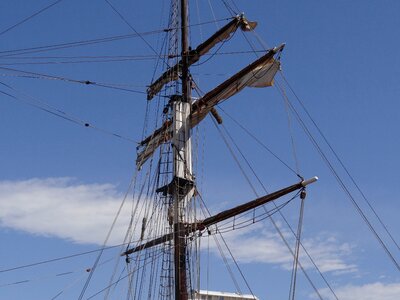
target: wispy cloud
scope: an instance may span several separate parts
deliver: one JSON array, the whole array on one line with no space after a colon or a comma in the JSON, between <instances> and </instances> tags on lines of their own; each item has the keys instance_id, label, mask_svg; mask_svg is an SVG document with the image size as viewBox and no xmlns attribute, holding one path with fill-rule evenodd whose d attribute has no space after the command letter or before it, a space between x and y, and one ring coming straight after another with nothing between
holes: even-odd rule
<instances>
[{"instance_id":1,"label":"wispy cloud","mask_svg":"<svg viewBox=\"0 0 400 300\"><path fill-rule=\"evenodd\" d=\"M225 238L235 258L243 263L259 263L278 264L284 269L290 270L292 266L293 257L286 246L282 241L279 235L271 228L262 227L257 224L251 228L237 230L224 235ZM318 234L315 238L304 239L303 244L322 272L332 272L333 275L341 273L356 272L357 268L355 264L350 264L346 262L351 254L353 247L346 243L340 243L334 236L326 234ZM304 252L301 252L300 260L305 270L314 267ZM289 242L292 248L294 243L293 237L287 230L281 229L285 237ZM214 253L218 249L214 246Z\"/></svg>"},{"instance_id":2,"label":"wispy cloud","mask_svg":"<svg viewBox=\"0 0 400 300\"><path fill-rule=\"evenodd\" d=\"M123 196L113 184L81 184L67 178L33 179L21 181L0 181L0 226L6 227L38 235L56 237L70 240L77 243L89 243L102 244L106 234L122 201ZM293 258L277 233L261 224L254 224L254 226L228 233L224 235L236 259L243 263L266 263L278 265L285 269L291 269ZM335 273L352 272L356 270L355 264L350 264L345 261L352 252L351 245L339 242L334 236L326 234L320 234L310 239L304 239L304 244L322 271ZM118 243L122 241L130 219L130 206L124 209L115 228L110 243ZM300 259L304 267L308 269L313 266L303 254ZM293 247L293 238L288 231L282 231ZM213 247L214 251L217 252L217 247Z\"/></svg>"},{"instance_id":3,"label":"wispy cloud","mask_svg":"<svg viewBox=\"0 0 400 300\"><path fill-rule=\"evenodd\" d=\"M400 283L391 283L387 284L380 282L373 283L361 285L348 285L337 288L335 288L335 292L338 298L342 300L357 300L361 299L366 300L396 300L400 299ZM332 295L329 290L325 289L319 291L324 299L330 300L335 299Z\"/></svg>"},{"instance_id":4,"label":"wispy cloud","mask_svg":"<svg viewBox=\"0 0 400 300\"><path fill-rule=\"evenodd\" d=\"M88 243L101 244L104 240L106 234L123 199L123 195L112 184L80 184L69 178L33 179L21 181L0 181L0 226L27 232L33 234L56 237L70 240L79 243ZM110 242L121 242L126 231L130 216L128 209L122 211Z\"/></svg>"},{"instance_id":5,"label":"wispy cloud","mask_svg":"<svg viewBox=\"0 0 400 300\"><path fill-rule=\"evenodd\" d=\"M321 233L312 238L308 238L303 241L303 244L310 254L314 259L322 272L333 272L333 275L338 275L346 273L352 273L357 271L357 268L355 264L346 263L350 256L355 245L345 242L340 242L334 235L326 233ZM304 254L302 256L302 260L306 266L311 265Z\"/></svg>"}]
</instances>

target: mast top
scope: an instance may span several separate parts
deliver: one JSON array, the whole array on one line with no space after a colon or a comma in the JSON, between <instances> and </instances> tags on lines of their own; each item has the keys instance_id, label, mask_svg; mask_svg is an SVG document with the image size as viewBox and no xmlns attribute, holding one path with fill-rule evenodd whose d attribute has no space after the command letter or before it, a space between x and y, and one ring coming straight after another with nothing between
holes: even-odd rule
<instances>
[{"instance_id":1,"label":"mast top","mask_svg":"<svg viewBox=\"0 0 400 300\"><path fill-rule=\"evenodd\" d=\"M317 176L315 176L309 179L305 180L304 179L301 183L301 184L303 187L307 187L306 186L315 182L319 179Z\"/></svg>"}]
</instances>

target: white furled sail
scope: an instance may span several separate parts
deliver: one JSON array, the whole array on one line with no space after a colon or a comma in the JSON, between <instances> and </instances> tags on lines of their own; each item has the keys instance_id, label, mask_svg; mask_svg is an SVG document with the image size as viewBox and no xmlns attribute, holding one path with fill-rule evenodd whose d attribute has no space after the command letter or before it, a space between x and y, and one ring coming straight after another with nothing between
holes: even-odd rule
<instances>
[{"instance_id":1,"label":"white furled sail","mask_svg":"<svg viewBox=\"0 0 400 300\"><path fill-rule=\"evenodd\" d=\"M231 97L246 87L265 87L272 86L275 75L280 67L280 62L274 59L275 55L283 50L284 44L270 50L263 56L234 75L206 94L192 105L191 113L189 119L191 129L201 122L212 109L216 105L222 101ZM161 144L171 139L171 121L167 121L151 135L145 139L140 144L141 150L138 154L136 163L139 169Z\"/></svg>"},{"instance_id":2,"label":"white furled sail","mask_svg":"<svg viewBox=\"0 0 400 300\"><path fill-rule=\"evenodd\" d=\"M248 31L252 30L256 27L257 23L255 22L249 22L243 15L239 15L219 30L195 49L190 51L188 57L188 66L189 66L199 61L200 57L204 55L210 51L214 46L229 39L234 32L240 27L244 31ZM178 80L181 69L182 61L178 61L180 62L170 68L165 72L155 81L148 87L147 92L147 99L150 100L161 90L164 85L172 81Z\"/></svg>"}]
</instances>

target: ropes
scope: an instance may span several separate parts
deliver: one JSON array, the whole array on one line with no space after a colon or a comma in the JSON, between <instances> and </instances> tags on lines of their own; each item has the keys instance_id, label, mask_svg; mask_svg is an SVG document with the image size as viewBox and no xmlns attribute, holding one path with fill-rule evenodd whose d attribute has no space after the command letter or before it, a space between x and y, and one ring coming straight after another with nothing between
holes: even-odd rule
<instances>
[{"instance_id":1,"label":"ropes","mask_svg":"<svg viewBox=\"0 0 400 300\"><path fill-rule=\"evenodd\" d=\"M304 212L305 192L304 188L301 192L301 197L300 212L297 231L296 238L295 252L292 271L291 279L291 283L289 293L289 300L294 300L295 298L295 293L297 280L297 272L299 259L299 255L302 227Z\"/></svg>"},{"instance_id":2,"label":"ropes","mask_svg":"<svg viewBox=\"0 0 400 300\"><path fill-rule=\"evenodd\" d=\"M64 0L58 0L43 8L29 16L15 24L7 28L0 32L0 35L2 35L20 25L21 25L29 20L42 13L43 12L59 3Z\"/></svg>"},{"instance_id":3,"label":"ropes","mask_svg":"<svg viewBox=\"0 0 400 300\"><path fill-rule=\"evenodd\" d=\"M232 16L238 15L239 12L234 10L229 4L229 3L226 2L228 1L222 0L223 3L226 8Z\"/></svg>"},{"instance_id":4,"label":"ropes","mask_svg":"<svg viewBox=\"0 0 400 300\"><path fill-rule=\"evenodd\" d=\"M151 50L157 55L159 55L158 53L142 35L137 31L136 30L124 17L111 3L109 0L104 0L111 8L120 18L129 28L135 32ZM164 63L167 67L169 67L168 62L167 64L166 60L161 57L160 58Z\"/></svg>"},{"instance_id":5,"label":"ropes","mask_svg":"<svg viewBox=\"0 0 400 300\"><path fill-rule=\"evenodd\" d=\"M240 288L229 265L226 260L226 256L222 250L220 245L218 241L214 235L214 240L222 257L223 257L224 262L227 269L238 292L239 291L240 293ZM236 267L250 292L254 295L244 275L236 261L225 240L223 237L222 233L217 230L215 231L220 234L219 235L222 240L223 240L224 244L230 255L235 264ZM203 215L206 216L211 216L211 215L204 202L203 198L199 195L201 207L203 211ZM207 269L207 289L208 287L208 281L209 275ZM209 250L209 244L208 246L208 252Z\"/></svg>"},{"instance_id":6,"label":"ropes","mask_svg":"<svg viewBox=\"0 0 400 300\"><path fill-rule=\"evenodd\" d=\"M0 270L0 273L4 273L18 270L33 267L39 266L39 265L51 263L59 261L73 258L93 253L98 252L104 250L108 250L116 248L122 246L127 245L127 243L123 244L122 244L110 246L98 249L96 249L84 252L73 254L61 257L45 260L32 263L9 268Z\"/></svg>"},{"instance_id":7,"label":"ropes","mask_svg":"<svg viewBox=\"0 0 400 300\"><path fill-rule=\"evenodd\" d=\"M289 130L292 148L293 157L295 162L297 173L300 173L299 162L297 155L297 153L295 143L292 127L292 124L289 111L286 94L285 95L284 100L284 104L287 115L288 128Z\"/></svg>"},{"instance_id":8,"label":"ropes","mask_svg":"<svg viewBox=\"0 0 400 300\"><path fill-rule=\"evenodd\" d=\"M26 54L38 53L70 48L84 46L116 41L131 38L142 36L155 34L164 32L164 30L155 30L151 31L139 33L129 34L112 36L100 38L85 40L70 42L54 44L32 47L16 49L6 50L0 51L0 58L12 58L10 57Z\"/></svg>"},{"instance_id":9,"label":"ropes","mask_svg":"<svg viewBox=\"0 0 400 300\"><path fill-rule=\"evenodd\" d=\"M85 299L87 300L91 299L106 291L128 277L133 273L138 270L143 268L148 264L152 262L150 261L143 265L142 267L134 269L126 275L121 277L117 280L113 282L104 288L93 294L87 298ZM162 253L157 255L158 257L161 256Z\"/></svg>"},{"instance_id":10,"label":"ropes","mask_svg":"<svg viewBox=\"0 0 400 300\"><path fill-rule=\"evenodd\" d=\"M78 300L82 299L88 287L92 277L96 269L102 255L106 247L106 245L110 237L115 225L118 218L124 205L128 195L132 187L136 180L136 174L135 174L132 179L118 210L110 227L105 239L103 243L103 245L92 267L91 266L91 270L78 299Z\"/></svg>"},{"instance_id":11,"label":"ropes","mask_svg":"<svg viewBox=\"0 0 400 300\"><path fill-rule=\"evenodd\" d=\"M97 86L105 88L120 90L136 93L142 94L146 94L146 92L119 87L116 84L98 83L93 81L87 80L81 80L68 78L60 76L49 75L35 72L26 71L3 67L0 67L0 69L29 75L28 79L29 78L43 79L58 80L62 81L82 84L86 85L90 85Z\"/></svg>"},{"instance_id":12,"label":"ropes","mask_svg":"<svg viewBox=\"0 0 400 300\"><path fill-rule=\"evenodd\" d=\"M170 27L168 28L155 30L143 32L140 32L122 35L118 35L99 38L93 39L62 43L53 44L33 47L24 48L7 50L0 51L0 58L9 58L20 55L25 54L46 52L51 51L69 48L91 45L116 41L132 38L143 37L143 36L159 34L171 31L181 27ZM206 24L214 23L214 21L208 21L196 24L193 24L187 27L191 27L200 26ZM233 18L225 18L218 21L230 20Z\"/></svg>"},{"instance_id":13,"label":"ropes","mask_svg":"<svg viewBox=\"0 0 400 300\"><path fill-rule=\"evenodd\" d=\"M253 185L251 182L250 178L249 178L240 164L239 160L238 159L234 153L227 140L218 126L215 120L213 118L212 120L214 125L220 134L224 142L233 158L237 164L240 170L246 181L247 181L254 193L258 198L258 194Z\"/></svg>"},{"instance_id":14,"label":"ropes","mask_svg":"<svg viewBox=\"0 0 400 300\"><path fill-rule=\"evenodd\" d=\"M108 286L106 299L111 287L115 287L122 279L128 278L129 282L129 289L127 299L135 297L145 299L155 299L156 293L154 285L157 278L163 276L155 272L162 256L167 260L170 249L167 245L160 246L145 252L135 257L137 265L141 267L142 273L135 272L141 268L133 267L127 260L127 264L120 272L117 263ZM168 232L168 228L164 228L163 219L167 213L160 208L162 204L168 205L169 197L163 198L155 195L154 188L162 184L162 181L167 179L169 175L165 175L160 181L159 177L159 173L153 176L147 175L157 167L157 173L161 168L161 158L159 163L156 167L156 161L152 162L149 168L149 172L144 179L142 192L147 196L152 196L153 202L145 203L139 210L137 206L132 209L132 217L130 225L126 233L125 239L134 244L141 241L132 241L132 237L137 224L138 218L142 213L154 225L153 229L143 229L143 235L156 235L164 232ZM89 81L77 80L60 77L14 70L23 74L21 76L59 80L83 84L100 86L115 89L124 89L117 86L108 84L96 83ZM301 232L301 225L303 217L303 202L302 200L301 215L296 237L296 249L293 254L294 258L295 270L292 276L292 285L291 290L292 298L294 298L297 266L304 270L299 262L299 251L301 244L300 238ZM55 108L49 108L45 105L35 103L39 109L80 125L87 127L93 127L87 123L70 116L63 112ZM233 140L226 128L222 127L224 137L224 141L227 145L232 155L234 156L234 150L231 146L233 142L235 148L240 154L253 173L256 173L238 146ZM271 217L272 214L278 212L281 214L281 210L288 202L285 203L271 210L264 209L265 211L258 214L254 210L253 223L262 220L266 217ZM236 218L234 225L236 229L251 224L251 219L248 214L245 219ZM259 143L296 175L299 176L299 172L298 167L292 168L260 142ZM136 32L134 28L130 25L121 13L117 11L108 0L105 0L111 7L114 11L130 28ZM129 59L137 59L134 57L119 57L117 58L106 58L97 62L104 62ZM150 288L147 295L143 290L143 279L148 279ZM89 284L92 274L90 274L81 293L79 299L83 298L86 289ZM55 62L53 63L75 63L94 62L96 61L90 60ZM243 169L241 170L256 195L257 192L249 178L245 173ZM251 290L238 265L228 247L228 250L248 287ZM160 157L170 157L170 152L165 155L161 152L169 147L163 145L160 149ZM227 1L222 2L231 13L236 12ZM217 229L219 234L228 229L228 223ZM157 116L160 105L164 100L159 97L155 114ZM14 99L19 100L11 93L1 91L1 93ZM157 56L151 56L164 60L170 57L157 54ZM321 297L315 287L306 273L305 275L321 299ZM98 262L102 253L100 253L94 265L94 271L98 266ZM179 86L176 83L171 89L179 90ZM237 285L237 290L241 289L234 279L234 284ZM172 58L176 60L179 56L177 55ZM297 162L296 154L293 150L296 162ZM220 55L223 53L214 53L210 56L217 54ZM168 172L168 167L166 167L164 172ZM283 240L285 241L281 232L279 232ZM144 40L143 35L137 34ZM135 92L146 94L140 91L132 91ZM100 251L101 252L107 248L103 247ZM260 178L256 176L257 180L261 182ZM53 62L37 62L40 63L51 63ZM156 210L161 212L159 214L155 213ZM104 244L107 243L108 235ZM146 272L144 266L148 267ZM240 165L236 157L236 162ZM93 298L97 293L89 298ZM35 49L34 51L39 50L43 49ZM6 84L2 84L9 88ZM114 133L109 133L116 136ZM168 260L165 264L168 265ZM188 279L191 280L191 275ZM276 228L279 227L274 224ZM126 271L127 276L124 275ZM58 294L54 299L60 295ZM294 142L292 142L294 148ZM112 227L109 233L111 233ZM225 240L223 240L226 246Z\"/></svg>"},{"instance_id":15,"label":"ropes","mask_svg":"<svg viewBox=\"0 0 400 300\"><path fill-rule=\"evenodd\" d=\"M137 144L137 142L128 137L126 137L116 133L100 128L69 114L46 103L42 101L36 99L24 93L20 92L25 98L21 98L6 92L0 90L0 93L9 97L13 99L21 102L28 105L45 112L62 119L68 121L85 128L89 128L94 129L100 132L114 137L120 139L127 141L131 143ZM10 89L15 92L19 92L9 85L2 82L0 84Z\"/></svg>"},{"instance_id":16,"label":"ropes","mask_svg":"<svg viewBox=\"0 0 400 300\"><path fill-rule=\"evenodd\" d=\"M324 276L309 253L301 242L300 243L301 247L305 252L315 268L329 289L337 300L338 299L335 293L329 283ZM291 254L295 259L295 254L291 248L285 237L278 226L274 220L272 216L267 216L270 220L274 226L279 235ZM298 263L303 273L319 298L322 300L322 297L306 271L305 271L299 261ZM273 204L285 222L288 227L295 237L297 237L291 226L280 210L274 201ZM249 165L249 161L245 160L249 167L252 171L258 181L263 188L266 193L267 191L264 185L256 174L254 174L254 169ZM254 137L256 141L260 141L256 137L249 132L250 136ZM236 121L231 117L242 129L246 129ZM265 211L268 215L268 212L265 206L262 206ZM301 178L301 176L297 174L294 170L292 170L295 174ZM259 195L256 193L254 194L257 196ZM271 151L267 148L268 152ZM234 160L238 163L237 159ZM287 167L289 165L285 164ZM254 186L252 189L254 190Z\"/></svg>"},{"instance_id":17,"label":"ropes","mask_svg":"<svg viewBox=\"0 0 400 300\"><path fill-rule=\"evenodd\" d=\"M258 138L253 134L246 128L235 119L221 107L218 108L223 112L248 135L252 138L263 148L275 158L280 162L288 169L301 179L301 176L287 163L276 154Z\"/></svg>"},{"instance_id":18,"label":"ropes","mask_svg":"<svg viewBox=\"0 0 400 300\"><path fill-rule=\"evenodd\" d=\"M37 278L34 278L17 281L8 283L0 284L0 288L16 285L28 283L35 281L47 279L56 277L60 277L72 274L73 273L75 273L71 271L69 272L65 272L51 275L45 276L41 276Z\"/></svg>"},{"instance_id":19,"label":"ropes","mask_svg":"<svg viewBox=\"0 0 400 300\"><path fill-rule=\"evenodd\" d=\"M169 56L162 55L158 56L154 55L132 55L128 56L120 55L116 55L112 56L110 55L108 56L33 56L29 57L25 56L11 57L0 57L0 59L15 60L10 62L0 63L0 66L32 65L59 65L76 64L99 63L109 63L133 61L148 61L153 60L156 58L171 58L170 54ZM211 53L207 53L202 56L206 57L210 57L203 62L193 65L194 66L199 66L204 64L208 62L213 56L232 55L254 53L254 51L241 51L219 52L220 49L226 41L226 39L218 48L215 52ZM255 53L265 53L265 50L256 50ZM181 56L178 54L172 56L178 58ZM40 61L46 59L48 61ZM220 75L227 75L225 74L217 74ZM32 60L34 61L27 61Z\"/></svg>"},{"instance_id":20,"label":"ropes","mask_svg":"<svg viewBox=\"0 0 400 300\"><path fill-rule=\"evenodd\" d=\"M377 219L381 225L392 241L396 246L399 251L400 247L397 241L396 241L386 225L373 207L371 202L369 201L360 187L353 177L348 169L338 155L331 144L323 133L320 128L312 117L302 101L301 100L288 82L282 71L281 70L280 74L287 85L309 118L327 145L334 155L337 160L344 170L349 177L351 181L362 196L362 197Z\"/></svg>"},{"instance_id":21,"label":"ropes","mask_svg":"<svg viewBox=\"0 0 400 300\"><path fill-rule=\"evenodd\" d=\"M304 122L301 118L299 114L290 102L288 102L291 110L294 114L298 121L300 125L306 134L312 144L316 149L327 166L337 181L340 186L347 196L366 225L373 235L375 237L398 271L400 271L400 266L394 256L384 242L380 236L359 205L333 166L331 162L323 151L313 135L311 133ZM279 91L281 91L282 87L278 86ZM283 92L282 94L283 98L284 96Z\"/></svg>"}]
</instances>

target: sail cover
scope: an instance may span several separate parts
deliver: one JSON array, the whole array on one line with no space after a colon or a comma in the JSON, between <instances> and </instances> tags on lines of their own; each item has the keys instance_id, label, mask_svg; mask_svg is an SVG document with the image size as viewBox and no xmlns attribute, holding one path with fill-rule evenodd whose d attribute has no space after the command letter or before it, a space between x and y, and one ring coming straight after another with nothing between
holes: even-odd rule
<instances>
[{"instance_id":1,"label":"sail cover","mask_svg":"<svg viewBox=\"0 0 400 300\"><path fill-rule=\"evenodd\" d=\"M257 63L255 67L243 69L245 72L241 71L205 95L199 100L193 104L191 116L191 126L193 127L199 123L211 110L216 105L222 101L227 99L239 92L246 87L265 87L272 86L274 77L280 66L280 62L271 57L263 63Z\"/></svg>"},{"instance_id":2,"label":"sail cover","mask_svg":"<svg viewBox=\"0 0 400 300\"><path fill-rule=\"evenodd\" d=\"M255 22L250 22L242 15L234 17L235 18L219 30L208 39L201 44L195 49L190 51L188 57L188 66L189 66L199 61L200 57L204 55L217 44L224 41L228 40L233 33L240 27L244 31L248 31L252 30L256 27L257 23ZM165 72L155 81L148 87L147 92L147 99L150 100L161 90L164 85L172 81L177 80L181 69L182 61L179 61L177 64L170 68Z\"/></svg>"},{"instance_id":3,"label":"sail cover","mask_svg":"<svg viewBox=\"0 0 400 300\"><path fill-rule=\"evenodd\" d=\"M201 98L192 104L190 119L190 126L193 128L202 121L214 106L236 94L246 87L267 87L272 85L274 77L280 67L280 62L274 59L274 55L281 51L285 47L283 44L268 51L265 55L258 59L212 90L207 93ZM167 121L151 135L142 141L139 146L141 150L138 154L136 163L139 169L145 162L163 142L169 141L172 137L171 128L172 121Z\"/></svg>"}]
</instances>

